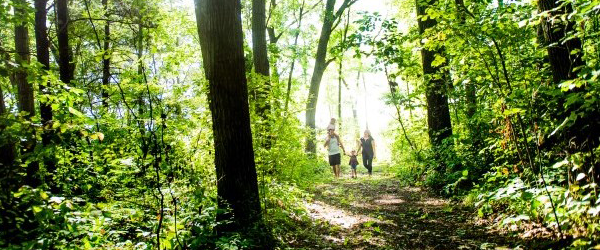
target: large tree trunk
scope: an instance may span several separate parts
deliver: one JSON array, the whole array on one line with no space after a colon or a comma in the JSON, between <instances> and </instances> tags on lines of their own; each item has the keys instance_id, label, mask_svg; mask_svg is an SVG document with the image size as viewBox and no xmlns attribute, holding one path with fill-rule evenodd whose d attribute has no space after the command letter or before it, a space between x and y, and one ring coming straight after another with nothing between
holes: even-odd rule
<instances>
[{"instance_id":1,"label":"large tree trunk","mask_svg":"<svg viewBox=\"0 0 600 250\"><path fill-rule=\"evenodd\" d=\"M548 56L552 70L554 83L558 83L564 80L576 78L577 73L573 70L578 66L584 65L581 56L581 52L570 54L575 50L581 50L582 46L581 40L576 37L563 42L565 35L574 31L574 23L562 20L559 15L572 12L570 5L551 11L559 6L556 2L558 0L538 0L539 11L542 12L548 11L549 15L544 18L541 23L542 32L544 36L544 41L547 46Z\"/></svg>"},{"instance_id":2,"label":"large tree trunk","mask_svg":"<svg viewBox=\"0 0 600 250\"><path fill-rule=\"evenodd\" d=\"M69 40L68 27L69 25L68 0L56 0L55 5L57 16L57 34L58 44L59 62L59 66L60 80L64 83L69 85L72 79L71 60L71 50L69 44Z\"/></svg>"},{"instance_id":3,"label":"large tree trunk","mask_svg":"<svg viewBox=\"0 0 600 250\"><path fill-rule=\"evenodd\" d=\"M108 91L110 76L110 67L111 53L109 52L110 46L110 24L108 10L108 0L102 0L102 4L104 8L106 21L104 28L104 38L103 51L104 49L103 58L103 62L102 85L102 105L106 108L108 108L108 102L109 96Z\"/></svg>"},{"instance_id":4,"label":"large tree trunk","mask_svg":"<svg viewBox=\"0 0 600 250\"><path fill-rule=\"evenodd\" d=\"M212 115L215 152L215 162L217 178L217 190L219 198L219 206L223 208L228 205L231 207L236 226L247 229L261 220L261 212L250 125L247 85L245 71L243 45L243 35L241 21L241 5L239 0L195 0L196 16L205 73L209 83L209 105Z\"/></svg>"},{"instance_id":5,"label":"large tree trunk","mask_svg":"<svg viewBox=\"0 0 600 250\"><path fill-rule=\"evenodd\" d=\"M442 69L442 66L433 67L432 63L436 54L443 54L443 47L436 50L429 50L424 48L421 50L422 60L422 65L424 74L426 91L427 111L428 132L432 146L438 146L442 144L442 141L452 135L451 119L449 110L446 83L449 79L447 71ZM427 29L437 26L437 20L429 18L423 21L420 17L426 15L427 6L435 4L438 0L430 0L425 3L421 3L421 0L416 0L419 31L422 36Z\"/></svg>"},{"instance_id":6,"label":"large tree trunk","mask_svg":"<svg viewBox=\"0 0 600 250\"><path fill-rule=\"evenodd\" d=\"M306 108L306 124L310 129L306 144L306 152L316 154L316 142L315 144L316 128L315 119L320 85L323 75L329 63L326 60L328 45L330 39L335 18L334 13L334 8L336 0L327 0L327 1L324 13L324 18L315 59L315 63L311 80Z\"/></svg>"}]
</instances>

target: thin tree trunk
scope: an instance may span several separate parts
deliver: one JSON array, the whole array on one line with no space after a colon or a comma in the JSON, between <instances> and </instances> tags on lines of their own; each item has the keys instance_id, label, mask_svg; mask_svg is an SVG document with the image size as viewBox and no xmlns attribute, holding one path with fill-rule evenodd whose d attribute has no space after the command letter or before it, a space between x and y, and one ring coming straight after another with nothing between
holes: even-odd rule
<instances>
[{"instance_id":1,"label":"thin tree trunk","mask_svg":"<svg viewBox=\"0 0 600 250\"><path fill-rule=\"evenodd\" d=\"M448 102L447 89L446 81L449 79L447 71L442 69L442 66L433 67L432 62L434 61L436 54L443 54L443 47L434 51L423 48L421 51L422 59L422 65L424 73L426 92L428 130L430 141L433 146L438 146L442 144L443 140L451 136L452 132L451 121ZM434 5L438 0L429 0L425 3L421 3L421 1L417 0L417 10L419 31L422 36L427 29L435 27L438 22L434 19L429 18L423 21L420 17L426 15L427 5Z\"/></svg>"},{"instance_id":2,"label":"thin tree trunk","mask_svg":"<svg viewBox=\"0 0 600 250\"><path fill-rule=\"evenodd\" d=\"M0 84L0 116L3 116L6 112L6 108L4 100L4 95Z\"/></svg>"},{"instance_id":3,"label":"thin tree trunk","mask_svg":"<svg viewBox=\"0 0 600 250\"><path fill-rule=\"evenodd\" d=\"M388 83L390 89L390 93L392 97L392 100L394 100L394 106L397 112L398 120L398 121L400 125L404 136L412 150L418 154L419 154L419 152L408 135L406 129L402 120L402 116L400 108L397 102L397 98L396 95L397 87L399 90L399 85L393 80L395 79L390 79L390 75L388 73L387 66L385 66L385 72Z\"/></svg>"},{"instance_id":4,"label":"thin tree trunk","mask_svg":"<svg viewBox=\"0 0 600 250\"><path fill-rule=\"evenodd\" d=\"M343 70L343 66L344 50L342 50L341 53L339 60L338 77L338 127L340 132L342 128L342 84L344 81L342 75ZM347 35L349 27L350 12L350 8L348 8L346 20L342 41L341 40L342 47L346 46L345 44L347 39Z\"/></svg>"},{"instance_id":5,"label":"thin tree trunk","mask_svg":"<svg viewBox=\"0 0 600 250\"><path fill-rule=\"evenodd\" d=\"M109 96L108 92L110 75L110 67L111 53L109 52L110 46L110 24L108 10L108 0L102 0L102 4L104 8L106 21L104 28L104 41L103 48L104 52L103 57L103 63L102 86L102 105L106 108L108 108L108 102Z\"/></svg>"},{"instance_id":6,"label":"thin tree trunk","mask_svg":"<svg viewBox=\"0 0 600 250\"><path fill-rule=\"evenodd\" d=\"M195 0L196 17L205 73L209 83L209 106L212 114L217 182L218 203L220 208L231 207L233 217L226 215L220 215L219 220L234 218L234 224L224 230L229 230L238 226L244 229L248 229L261 220L261 211L251 134L243 46L243 34L241 22L241 5L239 0Z\"/></svg>"},{"instance_id":7,"label":"thin tree trunk","mask_svg":"<svg viewBox=\"0 0 600 250\"><path fill-rule=\"evenodd\" d=\"M355 127L355 131L354 132L355 138L359 138L360 137L360 133L358 117L358 104L359 100L358 99L358 95L355 95L354 98L352 107L353 113L353 118ZM360 82L362 70L362 61L359 66L359 69L357 74L356 83L355 93L363 93L359 91L360 86Z\"/></svg>"},{"instance_id":8,"label":"thin tree trunk","mask_svg":"<svg viewBox=\"0 0 600 250\"><path fill-rule=\"evenodd\" d=\"M473 142L472 144L474 149L479 152L479 147L481 144L481 142L478 121L474 121L473 119L477 111L476 84L470 79L465 85L465 90L466 112L468 126L470 131L470 135ZM464 6L464 0L455 0L455 6L457 10L460 25L464 26L466 22L466 14L463 8Z\"/></svg>"},{"instance_id":9,"label":"thin tree trunk","mask_svg":"<svg viewBox=\"0 0 600 250\"><path fill-rule=\"evenodd\" d=\"M137 93L138 97L137 99L138 109L138 120L139 118L138 127L141 138L141 147L143 154L143 158L145 158L149 152L150 144L149 140L146 140L146 133L145 122L142 120L144 116L145 110L144 94L142 90L142 92ZM144 47L143 38L144 40L143 31L143 27L141 13L138 26L138 35L136 38L136 43L138 66L137 75L139 83L143 83L145 79L144 74L145 74L143 64ZM151 98L150 96L147 98Z\"/></svg>"},{"instance_id":10,"label":"thin tree trunk","mask_svg":"<svg viewBox=\"0 0 600 250\"><path fill-rule=\"evenodd\" d=\"M47 21L47 12L46 8L47 4L47 0L35 0L35 24L36 46L36 53L37 59L43 66L44 74L47 74L50 69L50 61L49 42L46 23ZM45 147L51 145L54 137L53 131L51 127L53 116L51 107L48 103L40 102L40 112L42 123L44 126L44 131L42 135L42 142ZM47 176L45 178L48 184L52 184L53 177L53 173L56 168L55 158L51 157L45 157L44 163L48 172ZM43 94L48 94L46 88L50 86L50 80L39 85L40 92ZM54 187L56 186L52 185L50 186Z\"/></svg>"},{"instance_id":11,"label":"thin tree trunk","mask_svg":"<svg viewBox=\"0 0 600 250\"><path fill-rule=\"evenodd\" d=\"M60 79L65 85L70 85L73 78L74 66L72 62L71 52L71 48L69 44L69 19L68 0L55 0L55 8L57 20L57 35L58 45L59 61L58 60L59 67ZM55 172L56 169L55 166L50 166L47 170L50 175ZM52 183L50 185L53 191L58 191L57 187Z\"/></svg>"},{"instance_id":12,"label":"thin tree trunk","mask_svg":"<svg viewBox=\"0 0 600 250\"><path fill-rule=\"evenodd\" d=\"M68 29L69 23L68 0L56 0L55 5L56 12L57 18L57 36L58 42L59 64L60 80L65 84L69 85L72 79L71 58L71 49L69 43L69 38Z\"/></svg>"},{"instance_id":13,"label":"thin tree trunk","mask_svg":"<svg viewBox=\"0 0 600 250\"><path fill-rule=\"evenodd\" d=\"M47 20L47 12L46 10L47 0L35 0L35 24L36 46L36 51L37 59L43 66L43 71L48 71L50 68L50 64L49 43L46 24ZM47 126L52 119L52 110L49 104L45 103L40 103L40 111L42 123ZM44 84L40 84L39 88L41 93L46 94L46 88L50 83L49 81ZM43 141L44 145L48 145L50 142L50 138L46 132L46 136L43 136Z\"/></svg>"},{"instance_id":14,"label":"thin tree trunk","mask_svg":"<svg viewBox=\"0 0 600 250\"><path fill-rule=\"evenodd\" d=\"M286 94L285 111L287 114L288 109L291 92L292 80L293 73L295 68L296 58L298 54L297 50L298 40L302 23L304 12L305 0L303 0L299 12L300 12L298 24L296 32L294 36L294 38L293 53L291 66L288 77L287 88Z\"/></svg>"},{"instance_id":15,"label":"thin tree trunk","mask_svg":"<svg viewBox=\"0 0 600 250\"><path fill-rule=\"evenodd\" d=\"M343 67L342 62L342 58L340 58L338 70L338 101L337 107L338 127L338 131L341 131L342 127L342 84L343 80L342 75Z\"/></svg>"}]
</instances>

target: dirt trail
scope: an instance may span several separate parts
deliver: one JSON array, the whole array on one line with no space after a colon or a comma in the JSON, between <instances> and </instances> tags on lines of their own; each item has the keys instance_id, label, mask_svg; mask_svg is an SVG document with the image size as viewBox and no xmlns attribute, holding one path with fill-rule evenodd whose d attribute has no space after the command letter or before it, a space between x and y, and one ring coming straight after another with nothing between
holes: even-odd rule
<instances>
[{"instance_id":1,"label":"dirt trail","mask_svg":"<svg viewBox=\"0 0 600 250\"><path fill-rule=\"evenodd\" d=\"M376 173L371 177L362 176L357 179L341 178L330 183L318 184L311 191L314 195L314 199L307 201L306 206L309 211L309 216L314 222L310 229L311 237L297 243L295 247L303 249L547 249L549 241L528 241L477 225L473 212L449 201L435 196L418 187L402 187L399 182L392 177L387 177Z\"/></svg>"}]
</instances>

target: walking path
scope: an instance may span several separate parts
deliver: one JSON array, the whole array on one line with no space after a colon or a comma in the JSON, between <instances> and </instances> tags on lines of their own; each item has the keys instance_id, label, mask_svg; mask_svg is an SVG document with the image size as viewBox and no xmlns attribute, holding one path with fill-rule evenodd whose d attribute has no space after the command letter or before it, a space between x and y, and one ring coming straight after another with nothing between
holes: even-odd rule
<instances>
[{"instance_id":1,"label":"walking path","mask_svg":"<svg viewBox=\"0 0 600 250\"><path fill-rule=\"evenodd\" d=\"M551 247L549 238L535 239L523 239L516 236L511 236L497 230L493 230L483 225L474 212L448 200L437 197L419 187L402 187L395 178L378 173L374 173L373 177L361 176L357 179L342 178L329 183L316 184L310 192L314 194L314 198L305 202L312 225L308 225L306 235L312 235L291 245L295 248L306 249L546 249Z\"/></svg>"}]
</instances>

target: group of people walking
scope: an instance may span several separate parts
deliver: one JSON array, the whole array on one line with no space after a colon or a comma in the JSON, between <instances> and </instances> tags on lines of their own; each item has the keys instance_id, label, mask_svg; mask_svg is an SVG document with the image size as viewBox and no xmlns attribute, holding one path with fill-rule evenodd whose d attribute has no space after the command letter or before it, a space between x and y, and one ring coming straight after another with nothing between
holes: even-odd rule
<instances>
[{"instance_id":1,"label":"group of people walking","mask_svg":"<svg viewBox=\"0 0 600 250\"><path fill-rule=\"evenodd\" d=\"M339 135L335 133L335 125L336 119L332 118L330 123L327 128L327 135L324 146L327 148L329 157L329 163L333 170L335 177L339 178L341 174L341 154L347 155L350 157L349 164L352 169L352 178L357 178L356 169L359 164L358 159L358 154L362 153L363 166L367 169L369 175L372 175L372 162L375 157L376 159L376 148L374 139L373 139L369 130L365 130L363 135L358 142L358 149L352 149L349 155L347 154Z\"/></svg>"}]
</instances>

